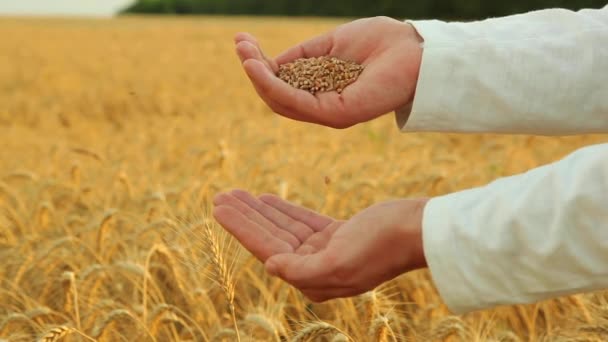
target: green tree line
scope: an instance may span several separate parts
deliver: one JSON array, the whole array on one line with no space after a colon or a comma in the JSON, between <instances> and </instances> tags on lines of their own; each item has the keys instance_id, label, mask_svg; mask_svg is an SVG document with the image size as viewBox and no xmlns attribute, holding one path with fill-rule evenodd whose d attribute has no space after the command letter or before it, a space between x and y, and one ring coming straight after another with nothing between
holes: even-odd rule
<instances>
[{"instance_id":1,"label":"green tree line","mask_svg":"<svg viewBox=\"0 0 608 342\"><path fill-rule=\"evenodd\" d=\"M414 1L396 0L258 0L139 0L124 11L128 13L173 14L179 15L198 14L246 15L317 16L354 17L364 17L380 15L385 15L397 18L444 18L477 19L521 13L537 9L556 7L573 9L588 8L598 8L606 5L607 0L507 0L503 1L461 0L420 0Z\"/></svg>"}]
</instances>

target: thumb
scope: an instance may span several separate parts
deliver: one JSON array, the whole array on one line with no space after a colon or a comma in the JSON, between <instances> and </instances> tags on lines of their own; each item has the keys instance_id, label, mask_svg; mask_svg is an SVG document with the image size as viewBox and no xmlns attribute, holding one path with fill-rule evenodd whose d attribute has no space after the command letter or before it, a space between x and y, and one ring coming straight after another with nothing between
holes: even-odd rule
<instances>
[{"instance_id":1,"label":"thumb","mask_svg":"<svg viewBox=\"0 0 608 342\"><path fill-rule=\"evenodd\" d=\"M280 276L280 270L286 266L284 266L288 261L288 254L277 254L267 259L265 263L265 268L268 273L273 276L278 277Z\"/></svg>"},{"instance_id":2,"label":"thumb","mask_svg":"<svg viewBox=\"0 0 608 342\"><path fill-rule=\"evenodd\" d=\"M320 253L305 255L299 255L294 253L276 254L265 261L265 267L268 273L272 275L280 278L297 287L304 288L312 288L317 287L328 281L328 279L323 280L330 274L330 269L329 265L324 258L324 254Z\"/></svg>"}]
</instances>

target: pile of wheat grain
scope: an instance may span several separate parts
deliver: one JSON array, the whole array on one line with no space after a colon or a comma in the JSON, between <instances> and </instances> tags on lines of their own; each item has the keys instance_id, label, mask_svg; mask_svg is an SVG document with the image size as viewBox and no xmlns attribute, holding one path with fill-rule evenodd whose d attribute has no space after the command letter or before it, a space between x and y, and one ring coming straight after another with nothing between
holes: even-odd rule
<instances>
[{"instance_id":1,"label":"pile of wheat grain","mask_svg":"<svg viewBox=\"0 0 608 342\"><path fill-rule=\"evenodd\" d=\"M326 56L321 57L301 58L292 62L283 64L279 66L278 77L293 87L307 91L314 95L317 93L334 91L341 93L349 85L355 82L365 68L361 65L351 61L345 61L334 57Z\"/></svg>"}]
</instances>

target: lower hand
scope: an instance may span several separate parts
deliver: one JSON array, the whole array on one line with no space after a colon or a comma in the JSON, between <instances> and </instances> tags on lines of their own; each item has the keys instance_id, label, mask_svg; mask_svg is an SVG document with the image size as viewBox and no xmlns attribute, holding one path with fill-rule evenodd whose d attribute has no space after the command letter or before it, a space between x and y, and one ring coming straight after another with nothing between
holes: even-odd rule
<instances>
[{"instance_id":1,"label":"lower hand","mask_svg":"<svg viewBox=\"0 0 608 342\"><path fill-rule=\"evenodd\" d=\"M257 258L264 263L267 271L274 276L278 276L298 289L312 301L320 302L335 298L355 296L373 289L383 283L411 270L427 267L423 251L421 226L423 210L427 199L389 201L369 207L347 221L337 220L298 206L272 195L254 196L244 191L237 190L217 195L214 200L215 208L213 214L217 221Z\"/></svg>"}]
</instances>

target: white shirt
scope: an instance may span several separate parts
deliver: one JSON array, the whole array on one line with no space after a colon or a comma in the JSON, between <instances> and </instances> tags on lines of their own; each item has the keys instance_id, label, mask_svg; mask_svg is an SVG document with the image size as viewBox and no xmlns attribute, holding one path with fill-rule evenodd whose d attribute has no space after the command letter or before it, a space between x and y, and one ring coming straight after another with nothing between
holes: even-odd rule
<instances>
[{"instance_id":1,"label":"white shirt","mask_svg":"<svg viewBox=\"0 0 608 342\"><path fill-rule=\"evenodd\" d=\"M516 176L500 179L486 186L435 198L428 202L423 219L423 239L425 255L434 281L442 298L452 312L459 314L504 304L528 303L562 295L608 288L608 143L582 149L555 163ZM524 133L528 134L555 135L608 132L608 6L600 10L584 10L577 12L560 9L552 9L470 23L447 23L439 21L409 21L424 39L422 64L412 110L397 111L397 121L403 132L424 131Z\"/></svg>"}]
</instances>

